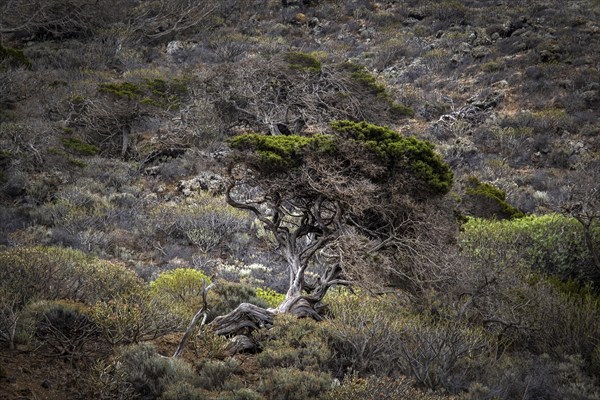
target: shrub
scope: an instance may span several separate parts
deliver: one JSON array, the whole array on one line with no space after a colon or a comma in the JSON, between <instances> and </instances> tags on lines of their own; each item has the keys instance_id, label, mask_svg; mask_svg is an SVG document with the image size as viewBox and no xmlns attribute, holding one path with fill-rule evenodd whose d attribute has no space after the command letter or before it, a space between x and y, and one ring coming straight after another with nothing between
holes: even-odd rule
<instances>
[{"instance_id":1,"label":"shrub","mask_svg":"<svg viewBox=\"0 0 600 400\"><path fill-rule=\"evenodd\" d=\"M157 279L150 283L150 291L152 295L165 298L169 301L181 306L188 308L190 312L194 313L202 303L202 298L203 288L211 284L211 279L201 271L189 268L178 268L160 274Z\"/></svg>"},{"instance_id":2,"label":"shrub","mask_svg":"<svg viewBox=\"0 0 600 400\"><path fill-rule=\"evenodd\" d=\"M538 355L515 354L503 357L496 363L489 365L483 381L472 384L466 396L467 399L500 400L506 400L518 398L526 400L543 399L553 400L568 399L594 399L600 397L600 388L581 369L582 361L576 356L568 356L561 360L554 360L546 354Z\"/></svg>"},{"instance_id":3,"label":"shrub","mask_svg":"<svg viewBox=\"0 0 600 400\"><path fill-rule=\"evenodd\" d=\"M114 362L122 364L116 368L125 370L124 383L130 386L137 395L143 398L152 399L159 398L171 385L183 385L183 382L188 382L192 381L194 376L191 366L181 359L164 357L157 353L154 347L149 344L136 344L124 348L116 358Z\"/></svg>"},{"instance_id":4,"label":"shrub","mask_svg":"<svg viewBox=\"0 0 600 400\"><path fill-rule=\"evenodd\" d=\"M0 44L0 65L5 64L14 67L22 66L29 67L32 65L31 61L26 57L22 50L13 48L9 48L5 47Z\"/></svg>"},{"instance_id":5,"label":"shrub","mask_svg":"<svg viewBox=\"0 0 600 400\"><path fill-rule=\"evenodd\" d=\"M267 303L269 307L274 308L281 304L285 298L285 295L277 292L275 290L268 288L256 288L256 296L260 299Z\"/></svg>"},{"instance_id":6,"label":"shrub","mask_svg":"<svg viewBox=\"0 0 600 400\"><path fill-rule=\"evenodd\" d=\"M361 375L374 374L380 376L386 376L396 370L395 362L398 357L399 344L402 321L404 316L393 303L393 299L389 297L373 298L342 293L334 295L329 295L326 299L329 305L332 316L324 325L323 330L332 353L331 362L331 367L335 376L341 378L349 371L353 371Z\"/></svg>"},{"instance_id":7,"label":"shrub","mask_svg":"<svg viewBox=\"0 0 600 400\"><path fill-rule=\"evenodd\" d=\"M273 369L265 371L265 375L258 387L258 391L268 398L274 400L293 400L316 399L321 397L331 386L332 379L327 373L303 371L293 368L283 368L281 369Z\"/></svg>"},{"instance_id":8,"label":"shrub","mask_svg":"<svg viewBox=\"0 0 600 400\"><path fill-rule=\"evenodd\" d=\"M467 207L467 212L471 215L479 217L496 217L500 219L506 219L520 218L525 215L506 201L506 193L490 184L481 182L475 177L472 176L468 178L465 193L469 200Z\"/></svg>"},{"instance_id":9,"label":"shrub","mask_svg":"<svg viewBox=\"0 0 600 400\"><path fill-rule=\"evenodd\" d=\"M213 315L223 315L233 310L241 303L250 303L262 307L268 307L268 305L265 301L258 297L255 289L248 285L241 283L237 283L222 281L220 281L216 287L210 291L208 296L209 306Z\"/></svg>"},{"instance_id":10,"label":"shrub","mask_svg":"<svg viewBox=\"0 0 600 400\"><path fill-rule=\"evenodd\" d=\"M379 377L371 375L366 378L360 378L356 373L345 377L341 385L335 387L327 393L327 399L334 400L342 399L347 400L392 400L408 398L415 399L420 399L414 396L413 390L411 390L412 382L406 378L395 379L384 377Z\"/></svg>"},{"instance_id":11,"label":"shrub","mask_svg":"<svg viewBox=\"0 0 600 400\"><path fill-rule=\"evenodd\" d=\"M588 266L592 265L591 256L585 244L580 225L574 218L553 214L539 216L530 216L508 221L492 221L480 219L469 219L467 223L463 225L461 236L461 245L467 254L481 257L486 254L495 259L502 258L507 265L523 262L535 270L545 274L555 275L564 280L571 278L579 280L585 280L591 275ZM596 227L591 231L595 242L600 242L600 227Z\"/></svg>"},{"instance_id":12,"label":"shrub","mask_svg":"<svg viewBox=\"0 0 600 400\"><path fill-rule=\"evenodd\" d=\"M201 400L205 399L205 396L199 393L199 391L190 384L186 382L179 381L175 383L169 384L166 389L161 395L160 400Z\"/></svg>"},{"instance_id":13,"label":"shrub","mask_svg":"<svg viewBox=\"0 0 600 400\"><path fill-rule=\"evenodd\" d=\"M398 361L400 369L403 373L408 375L427 388L434 389L443 388L451 393L455 393L465 389L464 385L471 377L472 373L471 369L475 366L474 361L490 347L489 341L485 334L475 329L471 329L458 322L435 322L425 318L414 318L404 325L399 344L401 356Z\"/></svg>"},{"instance_id":14,"label":"shrub","mask_svg":"<svg viewBox=\"0 0 600 400\"><path fill-rule=\"evenodd\" d=\"M222 388L230 376L239 371L240 363L234 359L229 359L225 361L215 360L205 360L196 364L199 376L198 380L199 386L200 386L208 390L212 390Z\"/></svg>"},{"instance_id":15,"label":"shrub","mask_svg":"<svg viewBox=\"0 0 600 400\"><path fill-rule=\"evenodd\" d=\"M320 370L327 366L331 354L321 330L319 324L311 319L299 319L294 316L284 314L276 317L273 327L267 332L258 334L259 340L263 345L263 351L256 356L258 363L265 368L272 367L297 368L303 370Z\"/></svg>"},{"instance_id":16,"label":"shrub","mask_svg":"<svg viewBox=\"0 0 600 400\"><path fill-rule=\"evenodd\" d=\"M98 302L93 309L93 317L100 329L104 338L111 344L128 343L136 343L143 340L154 339L165 334L174 332L183 329L189 321L189 314L141 289L123 294L105 302Z\"/></svg>"},{"instance_id":17,"label":"shrub","mask_svg":"<svg viewBox=\"0 0 600 400\"><path fill-rule=\"evenodd\" d=\"M173 238L186 240L197 247L201 252L206 253L219 250L220 245L230 240L238 233L246 230L251 222L251 220L246 212L228 207L221 198L214 197L206 193L198 193L197 195L188 197L184 204L167 204L158 206L151 213L154 222L151 229L156 229Z\"/></svg>"},{"instance_id":18,"label":"shrub","mask_svg":"<svg viewBox=\"0 0 600 400\"><path fill-rule=\"evenodd\" d=\"M289 64L290 68L301 71L304 71L312 73L321 73L321 62L313 55L295 51L284 54L285 61Z\"/></svg>"},{"instance_id":19,"label":"shrub","mask_svg":"<svg viewBox=\"0 0 600 400\"><path fill-rule=\"evenodd\" d=\"M121 265L87 256L79 251L55 247L43 247L25 247L10 249L0 253L0 263L3 267L0 271L0 290L3 294L0 298L0 338L7 341L12 345L16 332L17 324L26 306L38 300L69 300L90 304L103 300L108 300L139 286L140 282L133 272L129 271Z\"/></svg>"},{"instance_id":20,"label":"shrub","mask_svg":"<svg viewBox=\"0 0 600 400\"><path fill-rule=\"evenodd\" d=\"M99 333L98 328L91 317L89 309L82 304L63 301L41 301L29 306L27 312L33 320L33 332L34 338L47 348L52 355L68 358L71 362L88 354L85 347L95 340Z\"/></svg>"},{"instance_id":21,"label":"shrub","mask_svg":"<svg viewBox=\"0 0 600 400\"><path fill-rule=\"evenodd\" d=\"M69 149L81 155L96 155L99 151L98 147L86 143L76 138L64 138L60 140L64 146Z\"/></svg>"},{"instance_id":22,"label":"shrub","mask_svg":"<svg viewBox=\"0 0 600 400\"><path fill-rule=\"evenodd\" d=\"M230 393L222 394L216 400L265 400L265 398L253 390L248 388L243 388L235 390Z\"/></svg>"}]
</instances>

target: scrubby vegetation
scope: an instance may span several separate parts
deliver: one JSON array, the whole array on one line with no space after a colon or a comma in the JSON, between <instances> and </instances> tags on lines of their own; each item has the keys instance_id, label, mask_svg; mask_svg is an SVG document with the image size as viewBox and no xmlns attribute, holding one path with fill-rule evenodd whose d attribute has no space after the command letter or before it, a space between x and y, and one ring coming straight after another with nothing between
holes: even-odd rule
<instances>
[{"instance_id":1,"label":"scrubby vegetation","mask_svg":"<svg viewBox=\"0 0 600 400\"><path fill-rule=\"evenodd\" d=\"M0 3L0 399L423 399L600 399L600 74L600 4L594 0L559 1L407 0L160 0L154 1L12 0Z\"/></svg>"}]
</instances>

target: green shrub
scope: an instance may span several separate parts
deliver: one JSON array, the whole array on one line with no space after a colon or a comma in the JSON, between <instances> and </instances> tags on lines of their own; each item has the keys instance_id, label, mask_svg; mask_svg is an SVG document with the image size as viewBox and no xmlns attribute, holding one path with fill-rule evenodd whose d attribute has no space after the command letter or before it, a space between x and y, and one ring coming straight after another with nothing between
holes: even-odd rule
<instances>
[{"instance_id":1,"label":"green shrub","mask_svg":"<svg viewBox=\"0 0 600 400\"><path fill-rule=\"evenodd\" d=\"M181 359L164 357L159 354L151 344L136 344L124 348L114 362L122 364L117 368L122 368L125 372L125 383L131 386L134 392L142 398L153 399L159 398L171 385L183 385L183 382L191 382L194 378L194 374L191 366Z\"/></svg>"},{"instance_id":2,"label":"green shrub","mask_svg":"<svg viewBox=\"0 0 600 400\"><path fill-rule=\"evenodd\" d=\"M69 149L79 154L84 155L96 155L99 151L98 147L86 143L76 138L64 138L60 140L64 146Z\"/></svg>"},{"instance_id":3,"label":"green shrub","mask_svg":"<svg viewBox=\"0 0 600 400\"><path fill-rule=\"evenodd\" d=\"M517 209L506 202L506 193L490 184L481 182L475 177L472 176L468 178L465 195L471 197L471 202L475 203L471 208L471 212L476 213L473 215L480 217L488 217L492 216L501 219L506 219L520 218L525 215Z\"/></svg>"},{"instance_id":4,"label":"green shrub","mask_svg":"<svg viewBox=\"0 0 600 400\"><path fill-rule=\"evenodd\" d=\"M118 83L103 83L98 85L98 91L102 93L106 93L111 94L117 97L126 98L130 100L139 98L143 92L139 85L129 82L122 82Z\"/></svg>"},{"instance_id":5,"label":"green shrub","mask_svg":"<svg viewBox=\"0 0 600 400\"><path fill-rule=\"evenodd\" d=\"M348 62L341 65L341 69L349 73L350 79L360 87L359 91L367 94L373 96L383 102L391 111L392 116L397 118L409 116L414 116L414 112L411 108L398 104L394 102L383 84L378 82L376 78L367 71L363 66Z\"/></svg>"},{"instance_id":6,"label":"green shrub","mask_svg":"<svg viewBox=\"0 0 600 400\"><path fill-rule=\"evenodd\" d=\"M331 387L332 379L327 373L303 371L293 368L276 369L266 370L265 374L258 387L258 391L270 400L294 400L317 399L321 397Z\"/></svg>"},{"instance_id":7,"label":"green shrub","mask_svg":"<svg viewBox=\"0 0 600 400\"><path fill-rule=\"evenodd\" d=\"M326 135L315 135L310 137L294 135L276 136L269 136L258 134L245 134L236 136L229 140L229 144L233 149L248 150L256 151L260 158L261 163L264 170L278 170L296 167L300 165L302 161L303 150L310 145L315 146L322 151L326 151L331 148L332 144L330 138Z\"/></svg>"},{"instance_id":8,"label":"green shrub","mask_svg":"<svg viewBox=\"0 0 600 400\"><path fill-rule=\"evenodd\" d=\"M178 303L187 304L193 309L197 309L201 303L202 298L203 288L211 284L211 279L201 271L190 268L178 268L160 274L154 281L150 283L150 290L152 294L166 297L170 300Z\"/></svg>"},{"instance_id":9,"label":"green shrub","mask_svg":"<svg viewBox=\"0 0 600 400\"><path fill-rule=\"evenodd\" d=\"M105 340L112 344L127 343L136 343L143 340L154 339L165 334L182 330L189 322L190 316L187 310L182 310L174 305L148 293L144 289L123 294L108 301L98 303L94 306L92 314Z\"/></svg>"},{"instance_id":10,"label":"green shrub","mask_svg":"<svg viewBox=\"0 0 600 400\"><path fill-rule=\"evenodd\" d=\"M292 367L304 370L321 370L327 366L331 354L324 337L321 332L321 328L319 324L311 319L299 319L294 316L285 314L276 316L272 329L265 333L258 333L259 340L263 345L263 351L256 356L258 362L263 368L276 367Z\"/></svg>"},{"instance_id":11,"label":"green shrub","mask_svg":"<svg viewBox=\"0 0 600 400\"><path fill-rule=\"evenodd\" d=\"M9 48L5 47L0 44L0 63L6 63L10 66L16 67L21 66L30 67L32 64L30 60L25 55L22 50L13 48Z\"/></svg>"},{"instance_id":12,"label":"green shrub","mask_svg":"<svg viewBox=\"0 0 600 400\"><path fill-rule=\"evenodd\" d=\"M289 64L290 68L295 69L300 71L304 71L312 73L320 73L322 68L321 63L314 55L295 51L283 54L285 61Z\"/></svg>"},{"instance_id":13,"label":"green shrub","mask_svg":"<svg viewBox=\"0 0 600 400\"><path fill-rule=\"evenodd\" d=\"M541 216L529 216L512 220L497 221L473 218L468 220L462 227L460 241L463 251L470 256L495 260L501 260L508 265L522 263L543 274L556 275L562 280L573 279L584 281L593 276L589 268L593 263L589 250L585 244L582 230L580 224L573 218L555 214L549 214ZM593 227L592 233L595 243L600 242L600 225Z\"/></svg>"},{"instance_id":14,"label":"green shrub","mask_svg":"<svg viewBox=\"0 0 600 400\"><path fill-rule=\"evenodd\" d=\"M70 300L91 305L99 301L112 299L123 293L140 287L141 281L133 272L118 264L88 256L79 251L57 247L24 247L9 249L0 253L0 263L3 267L0 271L0 304L0 338L12 344L20 316L27 305L40 300Z\"/></svg>"},{"instance_id":15,"label":"green shrub","mask_svg":"<svg viewBox=\"0 0 600 400\"><path fill-rule=\"evenodd\" d=\"M161 394L160 400L204 400L205 396L200 393L195 387L188 383L184 382L178 381L167 386L165 391Z\"/></svg>"},{"instance_id":16,"label":"green shrub","mask_svg":"<svg viewBox=\"0 0 600 400\"><path fill-rule=\"evenodd\" d=\"M198 382L201 387L208 390L222 389L229 377L239 371L240 367L240 363L234 359L229 359L225 361L215 360L205 360L196 364L199 376Z\"/></svg>"},{"instance_id":17,"label":"green shrub","mask_svg":"<svg viewBox=\"0 0 600 400\"><path fill-rule=\"evenodd\" d=\"M256 288L256 296L267 303L270 308L275 308L282 303L285 298L285 295L277 292L275 290L268 288Z\"/></svg>"}]
</instances>

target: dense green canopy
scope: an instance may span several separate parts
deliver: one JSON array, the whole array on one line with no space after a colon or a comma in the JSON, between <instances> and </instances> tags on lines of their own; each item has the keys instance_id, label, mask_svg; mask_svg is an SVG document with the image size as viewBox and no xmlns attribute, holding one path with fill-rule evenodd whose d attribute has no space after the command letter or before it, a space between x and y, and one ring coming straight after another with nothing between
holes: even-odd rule
<instances>
[{"instance_id":1,"label":"dense green canopy","mask_svg":"<svg viewBox=\"0 0 600 400\"><path fill-rule=\"evenodd\" d=\"M430 192L442 194L447 193L452 185L453 175L449 167L435 151L432 143L412 137L405 137L389 128L367 123L344 120L331 122L332 134L316 134L312 136L301 136L297 135L269 136L254 133L235 136L229 142L231 147L248 155L253 153L257 156L251 161L252 167L264 173L276 173L300 167L307 153L347 157L360 157L362 153L342 154L347 150L343 145L350 143L359 147L353 150L362 149L377 163L372 167L383 167L386 176L400 173L411 175L426 185Z\"/></svg>"}]
</instances>

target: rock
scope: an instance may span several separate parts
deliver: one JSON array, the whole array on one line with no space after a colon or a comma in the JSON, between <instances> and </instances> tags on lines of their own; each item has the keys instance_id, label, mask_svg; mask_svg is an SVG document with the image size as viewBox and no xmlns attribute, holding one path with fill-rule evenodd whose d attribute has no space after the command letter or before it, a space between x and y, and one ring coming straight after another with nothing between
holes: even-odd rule
<instances>
[{"instance_id":1,"label":"rock","mask_svg":"<svg viewBox=\"0 0 600 400\"><path fill-rule=\"evenodd\" d=\"M591 105L592 104L600 100L599 91L597 90L588 90L590 91L586 91L581 94L581 98L587 103Z\"/></svg>"},{"instance_id":2,"label":"rock","mask_svg":"<svg viewBox=\"0 0 600 400\"><path fill-rule=\"evenodd\" d=\"M475 48L474 48L471 54L472 54L473 58L478 59L484 58L486 56L490 54L490 53L489 49L483 46L479 46Z\"/></svg>"},{"instance_id":3,"label":"rock","mask_svg":"<svg viewBox=\"0 0 600 400\"><path fill-rule=\"evenodd\" d=\"M52 388L51 387L52 385L51 384L48 380L44 380L41 384L42 387L46 389Z\"/></svg>"},{"instance_id":4,"label":"rock","mask_svg":"<svg viewBox=\"0 0 600 400\"><path fill-rule=\"evenodd\" d=\"M190 196L199 191L200 190L204 190L209 192L214 195L221 194L225 192L225 181L223 177L217 174L206 172L203 173L189 180L181 180L178 184L178 190L185 196Z\"/></svg>"}]
</instances>

